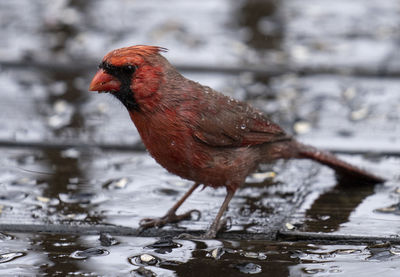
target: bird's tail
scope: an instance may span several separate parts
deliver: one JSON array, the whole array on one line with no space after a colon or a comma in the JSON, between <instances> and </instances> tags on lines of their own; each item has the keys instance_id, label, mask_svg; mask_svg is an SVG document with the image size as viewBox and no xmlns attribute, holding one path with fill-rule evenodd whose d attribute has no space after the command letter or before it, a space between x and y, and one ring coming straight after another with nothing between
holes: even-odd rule
<instances>
[{"instance_id":1,"label":"bird's tail","mask_svg":"<svg viewBox=\"0 0 400 277\"><path fill-rule=\"evenodd\" d=\"M328 152L317 149L311 146L296 142L298 146L298 158L306 158L314 160L331 168L341 177L359 181L359 182L366 183L374 184L378 183L382 183L386 180L362 169L352 165L338 158L334 155Z\"/></svg>"}]
</instances>

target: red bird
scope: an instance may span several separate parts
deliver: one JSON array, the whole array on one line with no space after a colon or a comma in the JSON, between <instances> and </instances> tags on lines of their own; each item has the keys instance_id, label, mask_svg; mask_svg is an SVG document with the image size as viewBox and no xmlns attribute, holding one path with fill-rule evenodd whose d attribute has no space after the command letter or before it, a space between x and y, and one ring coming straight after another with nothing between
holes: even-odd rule
<instances>
[{"instance_id":1,"label":"red bird","mask_svg":"<svg viewBox=\"0 0 400 277\"><path fill-rule=\"evenodd\" d=\"M120 100L127 109L146 147L155 160L170 172L196 183L167 213L164 217L157 219L143 219L140 224L143 228L162 226L169 222L176 222L190 217L193 210L180 215L176 215L176 210L200 184L213 187L226 187L227 195L214 221L203 237L214 238L222 225L220 220L236 190L244 184L246 176L253 172L260 163L269 163L279 159L302 158L312 159L330 167L343 176L352 177L364 182L373 183L383 182L384 180L338 159L333 155L302 144L286 134L281 128L267 117L246 103L235 100L216 91L211 88L185 78L161 55L166 49L154 46L137 45L112 51L104 57L90 85L89 91L109 92Z\"/></svg>"}]
</instances>

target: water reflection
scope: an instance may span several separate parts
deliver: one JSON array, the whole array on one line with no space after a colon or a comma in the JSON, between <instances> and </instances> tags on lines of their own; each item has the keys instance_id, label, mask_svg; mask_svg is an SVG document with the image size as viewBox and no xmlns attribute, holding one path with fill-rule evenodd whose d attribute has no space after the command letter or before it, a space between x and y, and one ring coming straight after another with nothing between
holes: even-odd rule
<instances>
[{"instance_id":1,"label":"water reflection","mask_svg":"<svg viewBox=\"0 0 400 277\"><path fill-rule=\"evenodd\" d=\"M303 231L318 232L333 232L339 230L341 224L348 222L351 214L366 198L374 193L375 185L361 184L359 185L355 182L348 183L348 180L341 180L338 184L322 194L315 200L310 208L306 211L305 215L306 219L302 228Z\"/></svg>"}]
</instances>

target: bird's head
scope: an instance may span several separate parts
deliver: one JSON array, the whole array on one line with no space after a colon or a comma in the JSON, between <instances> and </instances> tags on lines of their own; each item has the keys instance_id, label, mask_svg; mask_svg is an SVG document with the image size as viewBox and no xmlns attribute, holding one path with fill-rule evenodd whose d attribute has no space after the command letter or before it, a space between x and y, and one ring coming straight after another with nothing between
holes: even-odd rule
<instances>
[{"instance_id":1,"label":"bird's head","mask_svg":"<svg viewBox=\"0 0 400 277\"><path fill-rule=\"evenodd\" d=\"M157 101L160 96L157 92L163 79L164 71L169 65L168 61L159 54L168 50L164 48L153 46L138 45L114 50L108 53L103 59L99 66L99 69L93 78L89 87L89 91L107 92L112 94L120 100L126 107L130 111L140 110L140 108L151 108Z\"/></svg>"}]
</instances>

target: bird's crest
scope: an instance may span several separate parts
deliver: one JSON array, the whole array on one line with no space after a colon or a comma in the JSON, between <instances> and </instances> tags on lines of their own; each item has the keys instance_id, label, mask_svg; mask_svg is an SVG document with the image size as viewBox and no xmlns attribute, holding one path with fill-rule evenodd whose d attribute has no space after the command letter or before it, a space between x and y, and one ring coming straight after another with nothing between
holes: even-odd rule
<instances>
[{"instance_id":1,"label":"bird's crest","mask_svg":"<svg viewBox=\"0 0 400 277\"><path fill-rule=\"evenodd\" d=\"M141 63L147 57L157 54L161 52L167 52L168 49L161 47L157 46L139 45L134 46L126 47L114 50L105 55L102 62L106 62L116 66L129 65L136 65Z\"/></svg>"}]
</instances>

